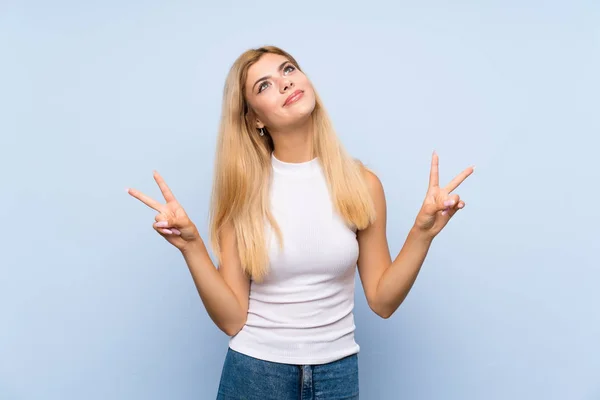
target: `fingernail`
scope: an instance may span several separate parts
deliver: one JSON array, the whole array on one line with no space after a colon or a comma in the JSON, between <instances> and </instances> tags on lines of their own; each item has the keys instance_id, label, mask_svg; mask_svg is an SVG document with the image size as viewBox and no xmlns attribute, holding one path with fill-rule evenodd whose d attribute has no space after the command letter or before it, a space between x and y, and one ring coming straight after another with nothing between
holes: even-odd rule
<instances>
[{"instance_id":1,"label":"fingernail","mask_svg":"<svg viewBox=\"0 0 600 400\"><path fill-rule=\"evenodd\" d=\"M173 232L169 229L161 229L161 233L162 232L166 234L172 234Z\"/></svg>"},{"instance_id":2,"label":"fingernail","mask_svg":"<svg viewBox=\"0 0 600 400\"><path fill-rule=\"evenodd\" d=\"M168 221L164 220L164 221L157 222L155 226L160 228L161 227L167 227L168 225Z\"/></svg>"},{"instance_id":3,"label":"fingernail","mask_svg":"<svg viewBox=\"0 0 600 400\"><path fill-rule=\"evenodd\" d=\"M446 209L442 211L441 215L446 215L447 211Z\"/></svg>"},{"instance_id":4,"label":"fingernail","mask_svg":"<svg viewBox=\"0 0 600 400\"><path fill-rule=\"evenodd\" d=\"M458 206L458 208L463 208L464 206L464 204L460 203Z\"/></svg>"},{"instance_id":5,"label":"fingernail","mask_svg":"<svg viewBox=\"0 0 600 400\"><path fill-rule=\"evenodd\" d=\"M173 234L177 235L181 235L181 232L177 229L173 228L171 229L173 233Z\"/></svg>"},{"instance_id":6,"label":"fingernail","mask_svg":"<svg viewBox=\"0 0 600 400\"><path fill-rule=\"evenodd\" d=\"M449 199L451 200L447 200L442 204L446 207L454 205L454 200Z\"/></svg>"}]
</instances>

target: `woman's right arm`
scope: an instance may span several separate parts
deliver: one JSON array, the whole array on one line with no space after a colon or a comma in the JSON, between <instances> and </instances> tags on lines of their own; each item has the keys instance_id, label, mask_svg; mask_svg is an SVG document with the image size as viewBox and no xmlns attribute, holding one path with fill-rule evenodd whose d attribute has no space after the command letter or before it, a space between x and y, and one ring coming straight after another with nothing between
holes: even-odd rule
<instances>
[{"instance_id":1,"label":"woman's right arm","mask_svg":"<svg viewBox=\"0 0 600 400\"><path fill-rule=\"evenodd\" d=\"M181 251L190 271L199 294L209 315L218 328L230 336L237 334L246 323L248 310L250 284L250 280L242 270L237 250L235 235L232 225L225 226L219 239L221 250L221 264L217 270L210 258L206 247L196 228L161 176L155 170L154 177L167 203L162 204L134 189L127 189L128 193L159 213L155 218L153 228L171 244Z\"/></svg>"},{"instance_id":2,"label":"woman's right arm","mask_svg":"<svg viewBox=\"0 0 600 400\"><path fill-rule=\"evenodd\" d=\"M223 230L220 238L221 256L222 261L218 269L214 265L208 253L206 246L201 238L188 243L181 251L189 269L201 299L209 315L215 324L225 333L230 336L234 336L242 329L246 322L248 311L250 280L242 270L237 251L235 233L231 225L226 225Z\"/></svg>"}]
</instances>

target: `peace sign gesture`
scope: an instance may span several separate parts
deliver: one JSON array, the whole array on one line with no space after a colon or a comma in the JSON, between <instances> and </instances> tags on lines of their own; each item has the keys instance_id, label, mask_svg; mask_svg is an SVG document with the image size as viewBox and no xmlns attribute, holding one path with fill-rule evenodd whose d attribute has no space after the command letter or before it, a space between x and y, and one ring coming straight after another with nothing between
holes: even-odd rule
<instances>
[{"instance_id":1,"label":"peace sign gesture","mask_svg":"<svg viewBox=\"0 0 600 400\"><path fill-rule=\"evenodd\" d=\"M154 171L154 178L160 189L167 204L162 204L134 189L127 189L128 193L159 213L155 218L154 229L166 239L170 243L180 250L183 250L189 244L201 239L195 225L194 225L165 182L158 172Z\"/></svg>"},{"instance_id":2,"label":"peace sign gesture","mask_svg":"<svg viewBox=\"0 0 600 400\"><path fill-rule=\"evenodd\" d=\"M444 228L450 219L458 210L463 208L465 204L457 194L451 194L467 177L473 173L475 167L470 167L466 169L458 175L446 186L442 188L439 185L439 161L437 153L434 152L432 158L428 190L424 201L415 221L415 226L422 231L426 232L433 238Z\"/></svg>"}]
</instances>

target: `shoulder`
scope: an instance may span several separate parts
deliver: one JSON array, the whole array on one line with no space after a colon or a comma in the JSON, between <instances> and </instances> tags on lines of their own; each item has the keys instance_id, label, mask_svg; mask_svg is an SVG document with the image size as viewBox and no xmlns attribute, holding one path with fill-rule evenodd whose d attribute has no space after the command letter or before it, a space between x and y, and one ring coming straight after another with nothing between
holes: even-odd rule
<instances>
[{"instance_id":1,"label":"shoulder","mask_svg":"<svg viewBox=\"0 0 600 400\"><path fill-rule=\"evenodd\" d=\"M382 182L374 171L366 166L360 160L356 160L362 173L363 178L366 185L372 197L376 201L384 197L384 190Z\"/></svg>"}]
</instances>

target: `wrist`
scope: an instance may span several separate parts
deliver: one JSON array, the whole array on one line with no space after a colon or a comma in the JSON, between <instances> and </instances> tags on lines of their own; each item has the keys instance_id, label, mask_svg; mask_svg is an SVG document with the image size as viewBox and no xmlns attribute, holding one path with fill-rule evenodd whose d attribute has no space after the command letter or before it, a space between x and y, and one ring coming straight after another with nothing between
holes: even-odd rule
<instances>
[{"instance_id":1,"label":"wrist","mask_svg":"<svg viewBox=\"0 0 600 400\"><path fill-rule=\"evenodd\" d=\"M410 231L409 234L414 240L427 244L431 244L431 243L435 237L432 233L427 230L422 229L417 226L418 225L413 225L413 226Z\"/></svg>"},{"instance_id":2,"label":"wrist","mask_svg":"<svg viewBox=\"0 0 600 400\"><path fill-rule=\"evenodd\" d=\"M204 246L203 240L199 237L198 238L187 242L180 250L183 255L188 255L192 253L195 253L202 249Z\"/></svg>"}]
</instances>

